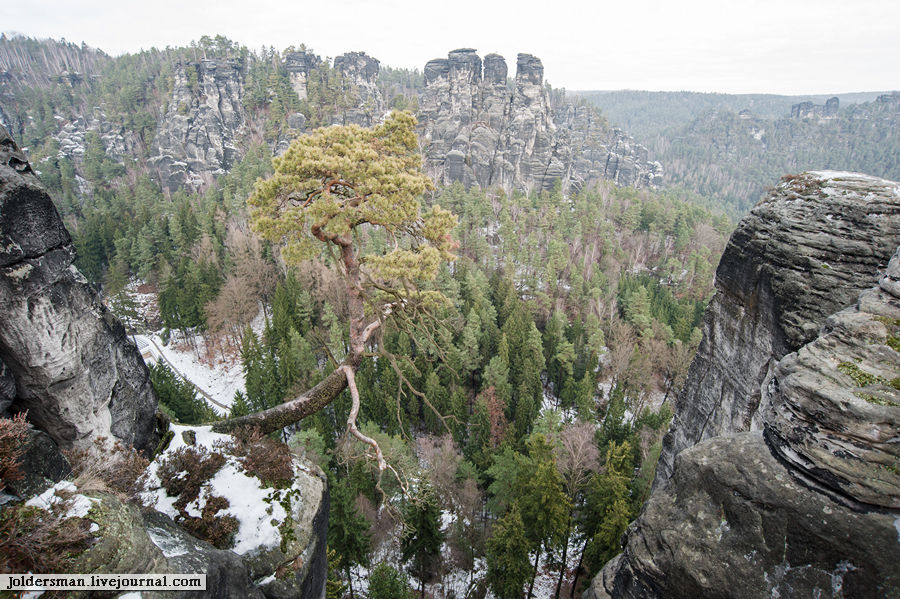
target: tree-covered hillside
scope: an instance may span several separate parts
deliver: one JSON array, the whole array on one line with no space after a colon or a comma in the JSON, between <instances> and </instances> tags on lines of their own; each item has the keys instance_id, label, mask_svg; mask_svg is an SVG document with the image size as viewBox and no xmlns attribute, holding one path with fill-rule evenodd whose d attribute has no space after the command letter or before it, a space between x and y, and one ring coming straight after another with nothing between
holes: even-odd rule
<instances>
[{"instance_id":1,"label":"tree-covered hillside","mask_svg":"<svg viewBox=\"0 0 900 599\"><path fill-rule=\"evenodd\" d=\"M826 97L705 94L684 92L586 92L584 96L602 109L613 124L627 128L666 166L667 184L684 187L712 200L736 218L745 213L758 201L766 187L783 174L814 170L857 171L894 180L900 179L900 138L897 134L900 127L900 97L875 93L840 95L841 109L835 118L791 117L791 107L803 101L825 104Z\"/></svg>"}]
</instances>

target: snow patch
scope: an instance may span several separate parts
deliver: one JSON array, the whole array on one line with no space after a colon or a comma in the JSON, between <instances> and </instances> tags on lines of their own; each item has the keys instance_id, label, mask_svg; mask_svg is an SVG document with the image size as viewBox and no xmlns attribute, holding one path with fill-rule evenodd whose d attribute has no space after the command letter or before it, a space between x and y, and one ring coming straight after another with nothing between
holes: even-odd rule
<instances>
[{"instance_id":1,"label":"snow patch","mask_svg":"<svg viewBox=\"0 0 900 599\"><path fill-rule=\"evenodd\" d=\"M226 454L226 463L201 489L198 499L187 507L188 515L200 517L200 508L209 496L219 496L228 500L229 506L218 515L231 515L238 520L238 529L235 535L232 551L240 555L255 551L264 551L277 546L281 543L281 535L278 527L287 519L287 512L279 501L290 492L290 510L296 512L302 499L295 489L280 490L264 487L261 480L244 472L236 457ZM218 443L231 441L231 436L212 432L210 425L196 427L172 424L169 429L175 434L168 448L148 467L148 489L141 496L144 503L175 519L180 515L174 505L177 498L168 496L158 476L159 460L187 445L182 434L189 429L194 432L196 444L211 450L222 451L214 446Z\"/></svg>"},{"instance_id":2,"label":"snow patch","mask_svg":"<svg viewBox=\"0 0 900 599\"><path fill-rule=\"evenodd\" d=\"M162 552L166 558L171 558L180 556L188 553L191 549L186 546L178 539L167 531L163 529L154 527L147 528L148 535L151 540Z\"/></svg>"},{"instance_id":3,"label":"snow patch","mask_svg":"<svg viewBox=\"0 0 900 599\"><path fill-rule=\"evenodd\" d=\"M67 505L67 510L64 518L80 517L81 518L86 517L94 502L100 501L77 493L77 488L71 481L61 481L40 494L30 499L26 503L27 506L36 507L49 511L54 505L58 504ZM72 497L64 498L56 494L59 490L68 493L72 493Z\"/></svg>"}]
</instances>

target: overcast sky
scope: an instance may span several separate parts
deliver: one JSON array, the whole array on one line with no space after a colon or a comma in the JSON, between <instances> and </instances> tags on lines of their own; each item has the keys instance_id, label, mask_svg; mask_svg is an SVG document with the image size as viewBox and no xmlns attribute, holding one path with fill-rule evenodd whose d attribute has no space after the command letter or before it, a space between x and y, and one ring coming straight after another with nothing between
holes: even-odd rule
<instances>
[{"instance_id":1,"label":"overcast sky","mask_svg":"<svg viewBox=\"0 0 900 599\"><path fill-rule=\"evenodd\" d=\"M114 55L154 47L185 45L205 35L222 34L255 50L264 45L279 49L303 43L324 58L360 49L391 66L421 69L429 59L443 57L453 48L472 47L482 56L495 51L504 56L513 76L517 52L531 53L543 59L546 82L572 90L611 89L683 90L747 93L815 94L900 89L900 0L622 0L558 0L493 2L489 0L418 1L408 0L219 0L215 2L184 0L33 0L0 3L0 31L86 43Z\"/></svg>"}]
</instances>

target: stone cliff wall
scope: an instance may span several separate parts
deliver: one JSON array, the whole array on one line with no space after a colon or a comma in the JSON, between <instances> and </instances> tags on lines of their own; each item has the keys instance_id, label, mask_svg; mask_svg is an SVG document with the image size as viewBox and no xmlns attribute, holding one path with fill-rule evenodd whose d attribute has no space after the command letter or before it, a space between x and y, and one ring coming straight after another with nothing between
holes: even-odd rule
<instances>
[{"instance_id":1,"label":"stone cliff wall","mask_svg":"<svg viewBox=\"0 0 900 599\"><path fill-rule=\"evenodd\" d=\"M782 182L743 219L729 241L716 272L716 292L704 317L704 337L675 405L673 423L664 440L655 486L665 482L671 474L675 456L690 445L729 432L760 430L762 409L760 386L774 362L813 339L828 315L852 303L862 290L873 285L900 241L900 184L860 174L821 172L805 174Z\"/></svg>"},{"instance_id":2,"label":"stone cliff wall","mask_svg":"<svg viewBox=\"0 0 900 599\"><path fill-rule=\"evenodd\" d=\"M649 162L646 150L620 131L610 129L593 108L563 102L555 111L543 79L543 66L540 59L528 54L518 54L514 84L511 90L507 85L507 67L503 57L491 53L482 60L473 49L459 49L449 53L448 58L429 61L424 69L426 88L420 100L420 133L427 172L440 185L458 181L467 186L500 187L510 192L550 189L558 179L565 190L578 189L590 180L609 179L621 185L654 186L662 183L662 167L657 163Z\"/></svg>"},{"instance_id":3,"label":"stone cliff wall","mask_svg":"<svg viewBox=\"0 0 900 599\"><path fill-rule=\"evenodd\" d=\"M175 65L174 88L165 113L161 115L151 154L150 164L156 169L162 186L171 190L184 186L199 187L210 180L211 176L223 174L232 167L241 155L236 143L247 120L242 102L243 92L243 79L242 68L238 60L204 60L197 62L185 62Z\"/></svg>"},{"instance_id":4,"label":"stone cliff wall","mask_svg":"<svg viewBox=\"0 0 900 599\"><path fill-rule=\"evenodd\" d=\"M343 114L341 124L357 124L364 127L370 127L380 122L386 111L385 103L377 84L380 62L364 53L360 52L352 52L338 56L334 60L334 68L341 73L346 84L351 86L353 94L357 99L357 106L352 107Z\"/></svg>"},{"instance_id":5,"label":"stone cliff wall","mask_svg":"<svg viewBox=\"0 0 900 599\"><path fill-rule=\"evenodd\" d=\"M625 536L623 553L606 565L584 598L791 597L887 597L900 595L898 524L900 520L900 337L900 249L880 277L849 301L843 299L879 265L888 238L897 246L899 184L858 175L817 173L785 184L749 215L733 236L720 269L719 300L712 303L706 317L706 334L717 338L693 364L684 390L714 398L717 385L722 402L684 403L691 395L679 396L678 417L667 441L668 452L678 426L699 440L671 454L668 475L658 478L650 499ZM749 361L744 380L737 369Z\"/></svg>"},{"instance_id":6,"label":"stone cliff wall","mask_svg":"<svg viewBox=\"0 0 900 599\"><path fill-rule=\"evenodd\" d=\"M105 309L99 297L73 265L75 248L52 202L23 155L4 129L0 129L0 360L2 364L4 395L15 394L7 407L13 411L28 410L30 421L49 434L62 449L86 445L99 436L114 437L139 450L150 451L155 445L155 413L157 401L150 386L149 373L135 345L127 337L121 324Z\"/></svg>"}]
</instances>

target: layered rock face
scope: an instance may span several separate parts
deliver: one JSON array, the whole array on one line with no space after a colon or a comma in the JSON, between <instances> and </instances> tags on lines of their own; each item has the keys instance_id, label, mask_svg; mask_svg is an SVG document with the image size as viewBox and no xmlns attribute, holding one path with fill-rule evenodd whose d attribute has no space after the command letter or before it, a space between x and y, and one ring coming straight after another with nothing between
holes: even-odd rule
<instances>
[{"instance_id":1,"label":"layered rock face","mask_svg":"<svg viewBox=\"0 0 900 599\"><path fill-rule=\"evenodd\" d=\"M343 124L355 124L365 127L370 127L380 122L386 110L384 100L380 91L377 86L377 80L381 62L362 52L352 52L338 56L334 60L334 68L341 73L346 83L353 86L353 90L358 99L358 105L346 111L343 116Z\"/></svg>"},{"instance_id":2,"label":"layered rock face","mask_svg":"<svg viewBox=\"0 0 900 599\"><path fill-rule=\"evenodd\" d=\"M288 72L292 87L301 100L306 99L307 95L307 84L310 72L321 64L321 58L310 52L302 51L288 53L285 57L285 68Z\"/></svg>"},{"instance_id":3,"label":"layered rock face","mask_svg":"<svg viewBox=\"0 0 900 599\"><path fill-rule=\"evenodd\" d=\"M29 410L29 420L48 433L62 449L87 445L98 436L115 437L127 445L146 452L154 448L156 398L151 389L148 371L135 345L127 338L124 328L103 306L99 297L73 265L75 253L71 239L49 197L22 154L4 129L0 129L0 354L3 395L13 394L10 411Z\"/></svg>"},{"instance_id":4,"label":"layered rock face","mask_svg":"<svg viewBox=\"0 0 900 599\"><path fill-rule=\"evenodd\" d=\"M243 90L242 68L238 60L203 60L198 62L178 63L175 69L173 94L166 111L161 117L154 141L150 164L157 169L161 185L172 191L182 186L198 187L210 181L212 176L226 173L241 155L235 143L247 119L242 104Z\"/></svg>"},{"instance_id":5,"label":"layered rock face","mask_svg":"<svg viewBox=\"0 0 900 599\"><path fill-rule=\"evenodd\" d=\"M420 100L421 135L426 170L437 183L462 182L465 186L500 187L508 191L550 189L558 179L565 189L577 189L589 180L601 178L611 179L622 185L648 186L661 184L662 166L647 161L647 152L620 132L610 131L596 112L585 106L577 108L565 101L557 111L552 108L549 94L543 83L543 66L540 59L528 54L518 54L514 87L507 87L507 67L503 57L493 54L486 56L483 62L473 49L460 49L449 53L448 58L429 61L424 69L426 88Z\"/></svg>"},{"instance_id":6,"label":"layered rock face","mask_svg":"<svg viewBox=\"0 0 900 599\"><path fill-rule=\"evenodd\" d=\"M766 368L761 380L746 382L749 394L737 413L729 406L723 418L713 408L707 419L719 427L736 413L751 417L751 432L723 431L676 454L670 474L658 483L638 519L628 528L623 553L608 564L585 594L586 599L609 597L888 597L900 594L900 536L900 446L897 442L900 420L900 250L879 282L858 294L852 306L820 319L821 305L813 309L815 293L825 303L825 287L816 287L813 272L788 295L778 293L790 273L781 278L769 274L766 310L774 310L767 319L743 331L746 336L781 331L776 348L795 342L801 346ZM852 195L830 186L842 179L859 190L866 182L868 214L879 223L900 220L887 206L900 199L897 184L857 176L816 174L821 202L833 219L850 214L840 200ZM747 295L742 303L734 303L730 311L707 316L708 330L726 330L734 319L759 311L757 295ZM869 237L867 246L861 239L853 243L857 254L874 260L881 250L881 238ZM772 237L739 236L742 226L731 240L739 250L760 244L773 247ZM766 221L786 236L796 223ZM812 260L801 233L794 253ZM834 238L827 243L846 259L849 250ZM757 257L757 270L777 263L770 257ZM812 317L822 322L818 334L811 334ZM704 373L692 367L687 386ZM847 230L864 226L864 221L844 224ZM832 282L851 279L847 270ZM807 200L789 199L799 209ZM777 191L768 201L782 203ZM750 359L750 352L733 359Z\"/></svg>"},{"instance_id":7,"label":"layered rock face","mask_svg":"<svg viewBox=\"0 0 900 599\"><path fill-rule=\"evenodd\" d=\"M776 361L813 339L827 316L852 303L862 290L874 285L900 241L900 184L859 174L822 172L805 174L782 182L743 219L728 243L716 273L716 292L704 316L704 337L676 403L673 423L665 438L657 472L656 487L671 476L675 455L696 443L724 433L761 429L760 417L766 407L761 402L761 384Z\"/></svg>"}]
</instances>

